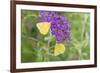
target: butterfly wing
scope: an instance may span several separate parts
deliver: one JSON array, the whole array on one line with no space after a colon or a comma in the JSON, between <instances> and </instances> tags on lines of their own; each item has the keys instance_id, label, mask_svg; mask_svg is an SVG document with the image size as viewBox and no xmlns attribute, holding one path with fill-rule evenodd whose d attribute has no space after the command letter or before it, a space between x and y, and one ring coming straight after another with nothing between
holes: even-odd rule
<instances>
[{"instance_id":1,"label":"butterfly wing","mask_svg":"<svg viewBox=\"0 0 100 73\"><path fill-rule=\"evenodd\" d=\"M49 22L39 22L41 23L37 23L37 25L36 25L41 34L46 35L49 31L51 23Z\"/></svg>"},{"instance_id":2,"label":"butterfly wing","mask_svg":"<svg viewBox=\"0 0 100 73\"><path fill-rule=\"evenodd\" d=\"M57 56L64 53L65 49L65 46L62 44L56 44L54 50L54 55Z\"/></svg>"}]
</instances>

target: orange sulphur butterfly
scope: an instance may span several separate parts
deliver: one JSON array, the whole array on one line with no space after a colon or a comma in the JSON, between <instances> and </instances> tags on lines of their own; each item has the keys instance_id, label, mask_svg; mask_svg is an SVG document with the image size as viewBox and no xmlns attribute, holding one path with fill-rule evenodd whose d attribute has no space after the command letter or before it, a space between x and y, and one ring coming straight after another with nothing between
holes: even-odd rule
<instances>
[{"instance_id":1,"label":"orange sulphur butterfly","mask_svg":"<svg viewBox=\"0 0 100 73\"><path fill-rule=\"evenodd\" d=\"M64 45L60 43L61 44L56 44L54 50L54 55L56 56L64 53L65 49L65 46Z\"/></svg>"},{"instance_id":2,"label":"orange sulphur butterfly","mask_svg":"<svg viewBox=\"0 0 100 73\"><path fill-rule=\"evenodd\" d=\"M51 23L49 22L39 22L41 23L37 23L36 25L41 34L46 35L49 31Z\"/></svg>"}]
</instances>

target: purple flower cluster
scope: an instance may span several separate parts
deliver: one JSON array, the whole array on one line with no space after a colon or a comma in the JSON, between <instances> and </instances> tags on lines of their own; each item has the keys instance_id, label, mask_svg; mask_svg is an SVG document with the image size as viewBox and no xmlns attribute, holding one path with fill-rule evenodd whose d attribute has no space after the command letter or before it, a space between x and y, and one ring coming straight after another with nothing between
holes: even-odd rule
<instances>
[{"instance_id":1,"label":"purple flower cluster","mask_svg":"<svg viewBox=\"0 0 100 73\"><path fill-rule=\"evenodd\" d=\"M53 20L57 20L55 19L57 18L59 14L57 12L45 11L41 11L39 12L40 16L40 17L38 21L41 22L47 22L45 21L50 22Z\"/></svg>"},{"instance_id":2,"label":"purple flower cluster","mask_svg":"<svg viewBox=\"0 0 100 73\"><path fill-rule=\"evenodd\" d=\"M40 17L38 21L41 22L51 22L51 28L50 26L51 33L55 36L58 43L62 43L66 40L69 40L70 36L70 30L68 22L66 18L67 17L61 16L58 12L48 11L41 11L39 12L40 16Z\"/></svg>"}]
</instances>

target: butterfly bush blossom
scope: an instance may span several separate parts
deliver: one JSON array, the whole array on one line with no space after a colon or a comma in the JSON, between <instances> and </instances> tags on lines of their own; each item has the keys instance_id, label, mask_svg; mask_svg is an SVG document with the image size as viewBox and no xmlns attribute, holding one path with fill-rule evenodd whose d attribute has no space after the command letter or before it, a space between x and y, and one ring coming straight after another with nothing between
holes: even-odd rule
<instances>
[{"instance_id":1,"label":"butterfly bush blossom","mask_svg":"<svg viewBox=\"0 0 100 73\"><path fill-rule=\"evenodd\" d=\"M68 22L65 16L61 16L60 13L51 11L40 11L39 14L40 14L40 18L39 18L38 22L50 22L51 24L50 29L52 34L55 36L58 43L63 43L65 41L70 39L70 30Z\"/></svg>"}]
</instances>

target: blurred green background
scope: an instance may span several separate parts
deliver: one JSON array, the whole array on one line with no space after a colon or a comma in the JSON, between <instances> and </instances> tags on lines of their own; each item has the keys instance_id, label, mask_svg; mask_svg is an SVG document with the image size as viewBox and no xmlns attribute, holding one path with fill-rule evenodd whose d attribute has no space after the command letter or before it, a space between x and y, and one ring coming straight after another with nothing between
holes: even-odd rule
<instances>
[{"instance_id":1,"label":"blurred green background","mask_svg":"<svg viewBox=\"0 0 100 73\"><path fill-rule=\"evenodd\" d=\"M74 12L61 12L61 15L66 16L67 19L69 23L71 31L70 33L71 35L71 40L68 42L64 43L66 49L64 53L57 56L54 56L53 54L54 50L54 46L56 43L55 37L53 36L50 37L41 35L36 26L39 15L39 11L25 10L21 10L21 61L22 63L33 62L39 62L56 61L63 61L80 60L86 60L90 59L90 14L85 12L86 13ZM47 49L47 41L50 40L50 48Z\"/></svg>"}]
</instances>

